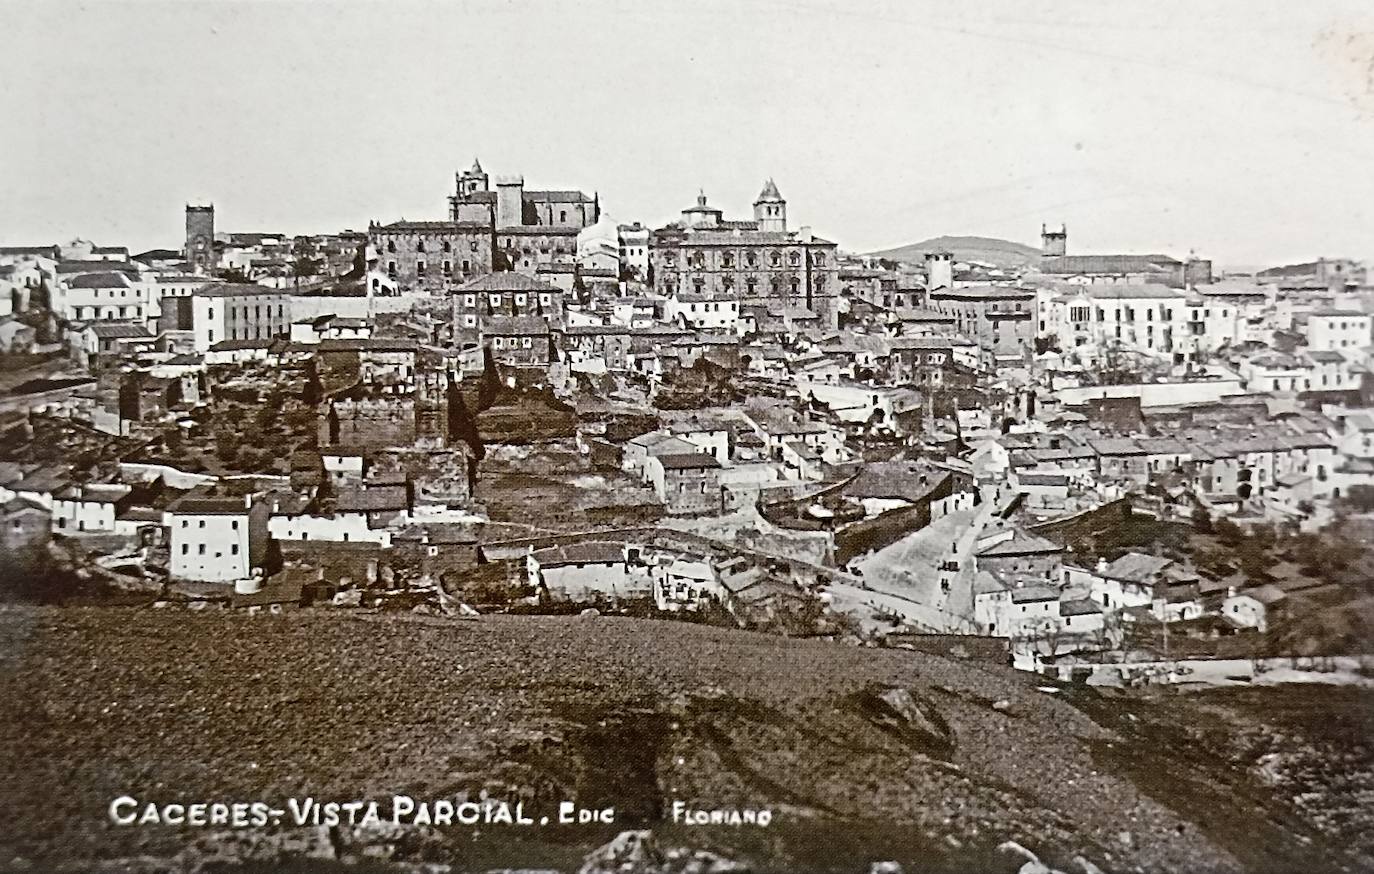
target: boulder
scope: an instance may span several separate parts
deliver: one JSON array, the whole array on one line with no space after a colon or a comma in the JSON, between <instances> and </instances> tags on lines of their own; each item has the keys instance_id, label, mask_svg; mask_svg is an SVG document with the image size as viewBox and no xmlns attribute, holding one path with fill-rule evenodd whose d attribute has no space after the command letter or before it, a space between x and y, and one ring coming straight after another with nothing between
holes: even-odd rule
<instances>
[{"instance_id":1,"label":"boulder","mask_svg":"<svg viewBox=\"0 0 1374 874\"><path fill-rule=\"evenodd\" d=\"M649 874L658 871L665 858L657 848L650 830L623 831L609 842L586 856L578 874Z\"/></svg>"},{"instance_id":2,"label":"boulder","mask_svg":"<svg viewBox=\"0 0 1374 874\"><path fill-rule=\"evenodd\" d=\"M945 757L953 752L956 740L954 733L934 705L903 687L875 687L861 694L861 703L874 723L901 737L931 755Z\"/></svg>"}]
</instances>

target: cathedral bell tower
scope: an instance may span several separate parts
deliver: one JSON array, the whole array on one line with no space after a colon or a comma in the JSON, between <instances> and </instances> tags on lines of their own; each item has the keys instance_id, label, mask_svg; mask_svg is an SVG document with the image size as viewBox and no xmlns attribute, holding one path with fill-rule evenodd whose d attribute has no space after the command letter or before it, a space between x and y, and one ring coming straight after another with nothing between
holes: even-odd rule
<instances>
[{"instance_id":1,"label":"cathedral bell tower","mask_svg":"<svg viewBox=\"0 0 1374 874\"><path fill-rule=\"evenodd\" d=\"M760 231L786 232L786 201L782 198L774 181L769 177L754 204L754 216Z\"/></svg>"}]
</instances>

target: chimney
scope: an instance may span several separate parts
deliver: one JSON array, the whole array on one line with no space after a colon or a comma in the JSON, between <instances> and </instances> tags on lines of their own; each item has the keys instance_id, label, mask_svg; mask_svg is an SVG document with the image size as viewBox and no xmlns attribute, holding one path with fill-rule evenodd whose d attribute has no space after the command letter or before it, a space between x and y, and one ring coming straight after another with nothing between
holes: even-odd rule
<instances>
[{"instance_id":1,"label":"chimney","mask_svg":"<svg viewBox=\"0 0 1374 874\"><path fill-rule=\"evenodd\" d=\"M805 243L810 243L813 241L812 228L809 226L801 226L799 233L799 241Z\"/></svg>"},{"instance_id":2,"label":"chimney","mask_svg":"<svg viewBox=\"0 0 1374 874\"><path fill-rule=\"evenodd\" d=\"M1097 564L1096 569L1099 574L1106 572L1108 566L1108 562L1103 558L1099 558Z\"/></svg>"}]
</instances>

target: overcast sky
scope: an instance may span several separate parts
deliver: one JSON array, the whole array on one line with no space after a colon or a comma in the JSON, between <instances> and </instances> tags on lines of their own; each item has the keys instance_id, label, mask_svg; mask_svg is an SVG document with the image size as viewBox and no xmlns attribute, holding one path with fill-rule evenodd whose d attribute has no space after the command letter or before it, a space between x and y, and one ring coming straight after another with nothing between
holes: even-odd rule
<instances>
[{"instance_id":1,"label":"overcast sky","mask_svg":"<svg viewBox=\"0 0 1374 874\"><path fill-rule=\"evenodd\" d=\"M103 244L180 247L185 202L215 202L219 230L316 232L365 227L369 220L443 219L454 170L478 157L492 175L522 173L529 187L595 190L612 217L660 226L703 190L729 216L746 216L765 178L772 175L789 203L789 219L858 252L945 234L976 234L1037 243L1041 222L1067 222L1070 252L1196 252L1224 264L1266 264L1324 256L1374 257L1374 10L1369 2L1112 2L860 3L852 0L455 2L10 3L0 64L0 243L48 243L79 235Z\"/></svg>"}]
</instances>

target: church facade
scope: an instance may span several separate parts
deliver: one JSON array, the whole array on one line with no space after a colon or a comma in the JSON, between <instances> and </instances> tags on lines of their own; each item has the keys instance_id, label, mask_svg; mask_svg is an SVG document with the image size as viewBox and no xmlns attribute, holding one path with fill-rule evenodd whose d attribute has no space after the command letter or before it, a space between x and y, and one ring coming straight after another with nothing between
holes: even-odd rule
<instances>
[{"instance_id":1,"label":"church facade","mask_svg":"<svg viewBox=\"0 0 1374 874\"><path fill-rule=\"evenodd\" d=\"M655 291L666 297L693 295L709 300L728 299L743 305L776 304L814 314L823 328L837 326L840 288L835 243L813 235L809 227L788 231L786 202L771 179L766 182L754 204L754 220L726 220L721 210L711 207L702 193L695 204L682 211L682 219L652 232L651 261Z\"/></svg>"},{"instance_id":2,"label":"church facade","mask_svg":"<svg viewBox=\"0 0 1374 874\"><path fill-rule=\"evenodd\" d=\"M495 271L515 270L532 277L540 265L575 261L577 232L596 222L600 214L599 197L576 190L527 190L521 176L497 177L494 183L476 160L470 169L456 173L454 194L450 195L448 221L401 221L383 225L373 222L368 229L369 245L377 270L392 280L400 291L446 292Z\"/></svg>"}]
</instances>

